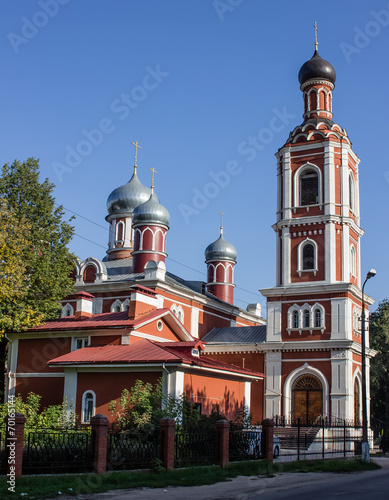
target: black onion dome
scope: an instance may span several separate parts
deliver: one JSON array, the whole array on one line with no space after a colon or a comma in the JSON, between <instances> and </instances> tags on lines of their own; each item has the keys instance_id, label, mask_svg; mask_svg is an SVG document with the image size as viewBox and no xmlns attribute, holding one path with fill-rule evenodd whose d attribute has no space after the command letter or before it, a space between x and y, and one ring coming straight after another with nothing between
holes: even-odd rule
<instances>
[{"instance_id":1,"label":"black onion dome","mask_svg":"<svg viewBox=\"0 0 389 500\"><path fill-rule=\"evenodd\" d=\"M150 188L148 188L141 183L138 178L135 171L133 175L128 183L115 189L109 196L107 200L107 208L109 215L118 214L123 214L132 213L135 208L149 199L150 195Z\"/></svg>"},{"instance_id":2,"label":"black onion dome","mask_svg":"<svg viewBox=\"0 0 389 500\"><path fill-rule=\"evenodd\" d=\"M300 85L312 79L324 79L329 81L334 84L336 79L336 73L334 67L327 61L321 58L317 50L315 50L313 57L302 65L299 72L298 77Z\"/></svg>"},{"instance_id":3,"label":"black onion dome","mask_svg":"<svg viewBox=\"0 0 389 500\"><path fill-rule=\"evenodd\" d=\"M155 193L152 193L149 199L144 203L136 207L133 212L133 224L144 223L152 223L163 224L169 227L170 219L170 215L168 211L164 206L159 203L159 199Z\"/></svg>"},{"instance_id":4,"label":"black onion dome","mask_svg":"<svg viewBox=\"0 0 389 500\"><path fill-rule=\"evenodd\" d=\"M206 261L219 260L227 260L236 261L237 255L237 251L235 247L230 243L224 239L221 234L220 237L214 242L209 245L208 246L205 251L205 257Z\"/></svg>"}]
</instances>

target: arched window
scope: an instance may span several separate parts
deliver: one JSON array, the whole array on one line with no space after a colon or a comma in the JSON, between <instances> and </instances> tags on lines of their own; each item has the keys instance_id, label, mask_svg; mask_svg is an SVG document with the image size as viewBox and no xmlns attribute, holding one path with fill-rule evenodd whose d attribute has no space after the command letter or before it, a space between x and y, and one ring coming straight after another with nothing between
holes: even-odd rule
<instances>
[{"instance_id":1,"label":"arched window","mask_svg":"<svg viewBox=\"0 0 389 500\"><path fill-rule=\"evenodd\" d=\"M303 313L303 328L309 328L310 326L310 312L307 308Z\"/></svg>"},{"instance_id":2,"label":"arched window","mask_svg":"<svg viewBox=\"0 0 389 500\"><path fill-rule=\"evenodd\" d=\"M95 393L92 391L86 391L83 396L82 411L82 423L90 423L92 417L93 417L95 413L96 399Z\"/></svg>"},{"instance_id":3,"label":"arched window","mask_svg":"<svg viewBox=\"0 0 389 500\"><path fill-rule=\"evenodd\" d=\"M317 204L319 201L319 184L318 173L313 169L307 169L300 175L299 182L300 202L300 206L303 206Z\"/></svg>"},{"instance_id":4,"label":"arched window","mask_svg":"<svg viewBox=\"0 0 389 500\"><path fill-rule=\"evenodd\" d=\"M110 310L112 312L118 312L122 311L122 302L118 299L112 303Z\"/></svg>"},{"instance_id":5,"label":"arched window","mask_svg":"<svg viewBox=\"0 0 389 500\"><path fill-rule=\"evenodd\" d=\"M355 190L354 185L354 179L352 174L350 172L349 179L349 200L350 210L353 211L354 211L354 206L355 202L354 197Z\"/></svg>"},{"instance_id":6,"label":"arched window","mask_svg":"<svg viewBox=\"0 0 389 500\"><path fill-rule=\"evenodd\" d=\"M62 309L61 316L62 318L65 317L73 316L74 314L74 309L70 303L67 303Z\"/></svg>"},{"instance_id":7,"label":"arched window","mask_svg":"<svg viewBox=\"0 0 389 500\"><path fill-rule=\"evenodd\" d=\"M305 270L310 270L315 268L315 252L314 245L310 243L304 245L302 252L302 265L303 263L302 269Z\"/></svg>"},{"instance_id":8,"label":"arched window","mask_svg":"<svg viewBox=\"0 0 389 500\"><path fill-rule=\"evenodd\" d=\"M350 249L350 267L351 275L354 277L356 277L356 254L355 247L352 245Z\"/></svg>"},{"instance_id":9,"label":"arched window","mask_svg":"<svg viewBox=\"0 0 389 500\"><path fill-rule=\"evenodd\" d=\"M84 272L83 279L84 283L94 283L96 279L96 268L92 265L90 265L86 267Z\"/></svg>"},{"instance_id":10,"label":"arched window","mask_svg":"<svg viewBox=\"0 0 389 500\"><path fill-rule=\"evenodd\" d=\"M295 328L299 328L299 314L297 310L293 311L293 318L292 327Z\"/></svg>"},{"instance_id":11,"label":"arched window","mask_svg":"<svg viewBox=\"0 0 389 500\"><path fill-rule=\"evenodd\" d=\"M123 242L124 238L124 225L123 221L119 221L116 226L116 243Z\"/></svg>"},{"instance_id":12,"label":"arched window","mask_svg":"<svg viewBox=\"0 0 389 500\"><path fill-rule=\"evenodd\" d=\"M322 314L321 310L317 308L317 309L314 310L314 327L316 328L320 328L322 325Z\"/></svg>"}]
</instances>

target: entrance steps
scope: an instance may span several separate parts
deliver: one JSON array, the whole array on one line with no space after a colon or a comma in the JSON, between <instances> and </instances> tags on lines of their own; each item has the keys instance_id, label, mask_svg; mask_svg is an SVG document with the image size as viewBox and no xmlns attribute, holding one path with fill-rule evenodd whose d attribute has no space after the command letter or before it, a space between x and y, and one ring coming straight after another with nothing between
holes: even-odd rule
<instances>
[{"instance_id":1,"label":"entrance steps","mask_svg":"<svg viewBox=\"0 0 389 500\"><path fill-rule=\"evenodd\" d=\"M274 427L273 432L275 436L279 437L281 445L281 449L298 449L298 427L293 426L289 427L285 426L286 427ZM315 438L317 434L321 427L306 427L300 426L300 439L299 446L300 450L308 450Z\"/></svg>"}]
</instances>

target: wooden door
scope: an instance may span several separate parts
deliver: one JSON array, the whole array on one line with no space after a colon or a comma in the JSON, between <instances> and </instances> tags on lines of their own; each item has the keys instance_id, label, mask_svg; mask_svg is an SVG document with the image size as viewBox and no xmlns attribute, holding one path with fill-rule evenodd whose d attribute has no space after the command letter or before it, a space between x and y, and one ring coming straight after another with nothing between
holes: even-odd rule
<instances>
[{"instance_id":1,"label":"wooden door","mask_svg":"<svg viewBox=\"0 0 389 500\"><path fill-rule=\"evenodd\" d=\"M321 383L317 378L310 375L304 375L295 382L292 393L292 413L294 421L298 419L303 423L311 424L315 421L317 417L321 416L323 412L323 393Z\"/></svg>"}]
</instances>

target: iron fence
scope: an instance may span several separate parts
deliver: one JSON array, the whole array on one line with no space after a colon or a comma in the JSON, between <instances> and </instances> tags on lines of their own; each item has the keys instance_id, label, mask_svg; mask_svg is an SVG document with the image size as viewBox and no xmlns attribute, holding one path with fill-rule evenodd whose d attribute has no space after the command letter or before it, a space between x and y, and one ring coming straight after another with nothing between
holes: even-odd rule
<instances>
[{"instance_id":1,"label":"iron fence","mask_svg":"<svg viewBox=\"0 0 389 500\"><path fill-rule=\"evenodd\" d=\"M298 460L306 459L355 456L361 454L362 428L353 422L334 418L318 418L312 423L306 421L301 419L292 420L282 419L274 419L274 436L279 438L281 447L280 456ZM372 446L373 442L373 436L371 430L369 434L370 445Z\"/></svg>"},{"instance_id":2,"label":"iron fence","mask_svg":"<svg viewBox=\"0 0 389 500\"><path fill-rule=\"evenodd\" d=\"M152 468L156 465L156 460L160 458L160 435L159 430L152 433L143 433L131 431L122 431L116 429L109 431L107 445L107 462L108 468L115 470L122 470L135 469Z\"/></svg>"},{"instance_id":3,"label":"iron fence","mask_svg":"<svg viewBox=\"0 0 389 500\"><path fill-rule=\"evenodd\" d=\"M25 433L23 454L23 473L31 474L57 472L88 472L92 470L93 464L93 437L91 432L87 430L75 430L64 429L60 430L28 431Z\"/></svg>"},{"instance_id":4,"label":"iron fence","mask_svg":"<svg viewBox=\"0 0 389 500\"><path fill-rule=\"evenodd\" d=\"M175 434L175 467L184 467L196 465L209 465L216 464L218 457L217 451L218 447L217 435L216 430L208 430L204 431L200 430L195 430L191 431L178 429Z\"/></svg>"},{"instance_id":5,"label":"iron fence","mask_svg":"<svg viewBox=\"0 0 389 500\"><path fill-rule=\"evenodd\" d=\"M229 440L229 461L239 461L259 459L263 457L262 448L262 436L264 431L258 430L241 429L241 430L230 429Z\"/></svg>"}]
</instances>

